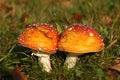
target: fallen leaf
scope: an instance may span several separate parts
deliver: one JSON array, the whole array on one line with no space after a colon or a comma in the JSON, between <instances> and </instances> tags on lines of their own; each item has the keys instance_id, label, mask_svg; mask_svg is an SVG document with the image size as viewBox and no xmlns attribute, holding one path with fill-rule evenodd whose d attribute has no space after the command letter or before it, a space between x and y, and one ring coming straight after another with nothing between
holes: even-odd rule
<instances>
[{"instance_id":1,"label":"fallen leaf","mask_svg":"<svg viewBox=\"0 0 120 80\"><path fill-rule=\"evenodd\" d=\"M120 64L120 60L117 59L113 61L117 64Z\"/></svg>"},{"instance_id":2,"label":"fallen leaf","mask_svg":"<svg viewBox=\"0 0 120 80\"><path fill-rule=\"evenodd\" d=\"M4 11L8 12L11 8L9 8L6 4L2 3L1 5L0 3L0 11L4 10Z\"/></svg>"},{"instance_id":3,"label":"fallen leaf","mask_svg":"<svg viewBox=\"0 0 120 80\"><path fill-rule=\"evenodd\" d=\"M81 20L81 16L80 13L74 13L74 18L73 16L74 20L79 21Z\"/></svg>"},{"instance_id":4,"label":"fallen leaf","mask_svg":"<svg viewBox=\"0 0 120 80\"><path fill-rule=\"evenodd\" d=\"M111 67L110 68L119 72L120 72L120 63L117 64Z\"/></svg>"},{"instance_id":5,"label":"fallen leaf","mask_svg":"<svg viewBox=\"0 0 120 80\"><path fill-rule=\"evenodd\" d=\"M120 72L120 60L117 59L117 60L112 61L116 64L110 67L105 67L105 69L108 73L105 77L110 79L111 80L116 80Z\"/></svg>"},{"instance_id":6,"label":"fallen leaf","mask_svg":"<svg viewBox=\"0 0 120 80\"><path fill-rule=\"evenodd\" d=\"M110 70L109 71L109 72L106 77L107 78L109 78L111 80L116 80L117 79L118 73L114 71Z\"/></svg>"},{"instance_id":7,"label":"fallen leaf","mask_svg":"<svg viewBox=\"0 0 120 80\"><path fill-rule=\"evenodd\" d=\"M104 16L102 19L102 23L110 27L111 27L113 22L112 18L108 16Z\"/></svg>"},{"instance_id":8,"label":"fallen leaf","mask_svg":"<svg viewBox=\"0 0 120 80\"><path fill-rule=\"evenodd\" d=\"M116 80L118 76L119 73L117 71L113 70L108 66L104 67L104 68L107 73L105 76L105 80Z\"/></svg>"},{"instance_id":9,"label":"fallen leaf","mask_svg":"<svg viewBox=\"0 0 120 80\"><path fill-rule=\"evenodd\" d=\"M29 17L26 13L23 13L21 17L21 21L23 22L27 20Z\"/></svg>"},{"instance_id":10,"label":"fallen leaf","mask_svg":"<svg viewBox=\"0 0 120 80\"><path fill-rule=\"evenodd\" d=\"M12 7L10 7L4 3L1 3L0 6L0 11L6 11L4 12L8 13L8 17L10 15L11 16L15 16L16 12L16 5L14 4L12 4Z\"/></svg>"},{"instance_id":11,"label":"fallen leaf","mask_svg":"<svg viewBox=\"0 0 120 80\"><path fill-rule=\"evenodd\" d=\"M23 73L18 66L19 65L16 65L16 69L14 70L12 74L13 80L28 80L28 77L25 75Z\"/></svg>"},{"instance_id":12,"label":"fallen leaf","mask_svg":"<svg viewBox=\"0 0 120 80\"><path fill-rule=\"evenodd\" d=\"M62 0L61 4L62 4L63 7L72 8L73 6L72 1L70 0Z\"/></svg>"}]
</instances>

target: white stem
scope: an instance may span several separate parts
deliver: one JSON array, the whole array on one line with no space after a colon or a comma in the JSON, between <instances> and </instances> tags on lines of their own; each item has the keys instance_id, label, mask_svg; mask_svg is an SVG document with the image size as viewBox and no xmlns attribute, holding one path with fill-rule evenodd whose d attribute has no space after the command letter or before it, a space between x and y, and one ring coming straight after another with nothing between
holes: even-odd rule
<instances>
[{"instance_id":1,"label":"white stem","mask_svg":"<svg viewBox=\"0 0 120 80\"><path fill-rule=\"evenodd\" d=\"M42 63L43 65L43 71L50 72L51 72L52 68L51 69L50 58L50 54L43 53L38 51L39 52L33 52L32 55L38 56L38 61Z\"/></svg>"},{"instance_id":2,"label":"white stem","mask_svg":"<svg viewBox=\"0 0 120 80\"><path fill-rule=\"evenodd\" d=\"M77 55L68 54L65 61L64 65L66 66L68 70L74 67L76 64L78 57Z\"/></svg>"}]
</instances>

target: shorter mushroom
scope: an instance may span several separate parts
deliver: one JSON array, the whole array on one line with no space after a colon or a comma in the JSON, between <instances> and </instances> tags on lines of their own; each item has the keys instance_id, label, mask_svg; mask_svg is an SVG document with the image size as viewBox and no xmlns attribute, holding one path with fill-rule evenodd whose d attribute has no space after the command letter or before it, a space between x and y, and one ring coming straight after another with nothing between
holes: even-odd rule
<instances>
[{"instance_id":1,"label":"shorter mushroom","mask_svg":"<svg viewBox=\"0 0 120 80\"><path fill-rule=\"evenodd\" d=\"M43 70L47 71L45 72L50 72L52 68L51 69L50 58L50 54L52 54L56 53L57 49L57 45L59 37L58 39L58 33L56 29L52 26L47 24L32 24L34 25L29 25L28 28L27 28L19 35L18 39L18 43L25 47L27 47L34 50L35 51L31 54L34 55L38 56L38 61L42 63L43 65Z\"/></svg>"},{"instance_id":2,"label":"shorter mushroom","mask_svg":"<svg viewBox=\"0 0 120 80\"><path fill-rule=\"evenodd\" d=\"M74 24L69 26L68 27L68 28L64 30L62 34L61 35L58 45L59 50L68 52L68 54L65 61L64 65L69 69L73 68L75 65L79 55L84 54L86 54L92 52L97 52L101 51L104 47L104 45L102 37L92 28L88 26L80 24Z\"/></svg>"}]
</instances>

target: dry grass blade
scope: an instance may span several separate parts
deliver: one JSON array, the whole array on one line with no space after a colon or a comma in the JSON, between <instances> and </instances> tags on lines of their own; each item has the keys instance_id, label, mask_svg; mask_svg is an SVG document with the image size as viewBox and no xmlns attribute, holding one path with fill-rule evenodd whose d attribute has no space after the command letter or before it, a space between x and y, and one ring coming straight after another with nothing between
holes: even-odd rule
<instances>
[{"instance_id":1,"label":"dry grass blade","mask_svg":"<svg viewBox=\"0 0 120 80\"><path fill-rule=\"evenodd\" d=\"M118 38L116 39L109 44L106 48L107 49L111 47L113 45L118 41Z\"/></svg>"}]
</instances>

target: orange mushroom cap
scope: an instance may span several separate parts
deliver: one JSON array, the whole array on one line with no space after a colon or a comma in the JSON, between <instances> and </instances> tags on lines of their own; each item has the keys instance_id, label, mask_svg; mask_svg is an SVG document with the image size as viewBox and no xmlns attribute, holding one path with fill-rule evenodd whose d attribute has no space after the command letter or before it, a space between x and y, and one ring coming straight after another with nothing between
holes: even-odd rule
<instances>
[{"instance_id":1,"label":"orange mushroom cap","mask_svg":"<svg viewBox=\"0 0 120 80\"><path fill-rule=\"evenodd\" d=\"M34 25L29 25L28 28L27 28L19 35L18 39L18 43L19 43L23 46L36 50L37 50L48 53L55 53L57 49L57 45L59 37L58 39L58 33L56 29L52 26L47 24L32 24Z\"/></svg>"},{"instance_id":2,"label":"orange mushroom cap","mask_svg":"<svg viewBox=\"0 0 120 80\"><path fill-rule=\"evenodd\" d=\"M65 30L64 31L61 35L60 40L58 44L58 46L59 50L69 52L81 54L79 53L97 52L103 49L104 47L104 45L102 37L92 28L88 26L82 25L75 24L71 25Z\"/></svg>"}]
</instances>

